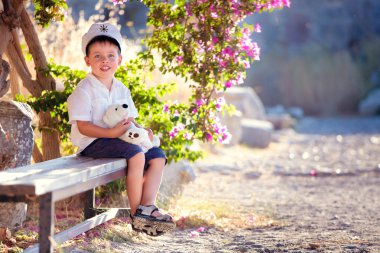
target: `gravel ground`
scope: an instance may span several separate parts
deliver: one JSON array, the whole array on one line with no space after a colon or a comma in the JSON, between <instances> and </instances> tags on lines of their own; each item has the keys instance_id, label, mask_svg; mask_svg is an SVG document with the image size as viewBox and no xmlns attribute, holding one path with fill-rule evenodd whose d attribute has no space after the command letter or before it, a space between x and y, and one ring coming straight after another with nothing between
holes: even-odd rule
<instances>
[{"instance_id":1,"label":"gravel ground","mask_svg":"<svg viewBox=\"0 0 380 253\"><path fill-rule=\"evenodd\" d=\"M224 231L210 228L196 237L189 237L189 230L176 230L172 233L159 237L146 239L140 243L127 243L113 244L114 252L380 252L380 117L375 118L356 118L322 119L308 118L300 121L295 130L283 130L275 133L274 141L269 148L262 150L239 146L224 148L217 148L203 160L197 163L197 179L185 188L183 197L204 199L205 196L214 201L228 201L237 210L242 208L241 215L269 215L278 225L259 228L254 226L233 230Z\"/></svg>"}]
</instances>

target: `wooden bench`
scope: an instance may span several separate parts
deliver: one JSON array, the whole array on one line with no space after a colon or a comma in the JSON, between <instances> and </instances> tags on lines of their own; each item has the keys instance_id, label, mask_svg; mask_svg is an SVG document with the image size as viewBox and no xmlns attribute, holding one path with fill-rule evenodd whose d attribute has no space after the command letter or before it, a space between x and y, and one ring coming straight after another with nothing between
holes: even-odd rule
<instances>
[{"instance_id":1,"label":"wooden bench","mask_svg":"<svg viewBox=\"0 0 380 253\"><path fill-rule=\"evenodd\" d=\"M86 157L74 155L57 159L0 172L0 202L25 202L25 197L38 196L39 202L39 243L25 250L24 252L53 252L54 246L72 238L80 234L117 216L124 216L128 214L128 210L115 208L106 210L105 212L100 213L94 208L95 194L94 188L126 176L126 159L94 159ZM54 235L54 225L55 215L54 206L55 202L85 191L84 215L85 221L67 230Z\"/></svg>"}]
</instances>

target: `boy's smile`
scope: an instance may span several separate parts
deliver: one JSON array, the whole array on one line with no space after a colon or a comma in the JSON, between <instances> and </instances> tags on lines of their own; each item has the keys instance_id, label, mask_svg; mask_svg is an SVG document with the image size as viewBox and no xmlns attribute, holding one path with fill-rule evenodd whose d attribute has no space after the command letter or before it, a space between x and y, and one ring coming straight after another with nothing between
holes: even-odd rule
<instances>
[{"instance_id":1,"label":"boy's smile","mask_svg":"<svg viewBox=\"0 0 380 253\"><path fill-rule=\"evenodd\" d=\"M87 65L91 67L92 73L96 78L100 81L110 90L112 84L112 80L116 71L122 60L122 56L119 53L118 47L109 42L105 41L106 42L96 42L92 44L89 48L88 56L85 56L85 61Z\"/></svg>"}]
</instances>

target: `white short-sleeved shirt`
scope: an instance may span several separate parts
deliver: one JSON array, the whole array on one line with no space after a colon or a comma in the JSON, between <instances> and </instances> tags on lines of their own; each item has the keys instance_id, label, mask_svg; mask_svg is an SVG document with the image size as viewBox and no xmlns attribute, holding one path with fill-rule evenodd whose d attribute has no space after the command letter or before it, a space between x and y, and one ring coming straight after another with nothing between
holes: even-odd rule
<instances>
[{"instance_id":1,"label":"white short-sleeved shirt","mask_svg":"<svg viewBox=\"0 0 380 253\"><path fill-rule=\"evenodd\" d=\"M79 132L76 122L77 120L84 121L88 121L98 126L107 128L107 126L102 119L108 107L113 104L128 104L131 113L130 117L138 118L138 113L131 96L129 89L125 87L122 83L115 78L113 80L111 90L108 90L93 74L88 74L84 79L79 82L76 88L68 98L67 102L69 117L69 122L71 125L71 141L75 146L79 147L79 151L81 151L97 138L94 138L83 135Z\"/></svg>"}]
</instances>

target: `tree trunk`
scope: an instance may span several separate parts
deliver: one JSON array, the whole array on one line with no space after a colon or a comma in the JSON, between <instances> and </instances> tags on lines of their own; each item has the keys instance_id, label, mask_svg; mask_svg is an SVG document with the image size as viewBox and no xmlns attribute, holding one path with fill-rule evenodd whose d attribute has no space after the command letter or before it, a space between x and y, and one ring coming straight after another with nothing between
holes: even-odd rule
<instances>
[{"instance_id":1,"label":"tree trunk","mask_svg":"<svg viewBox=\"0 0 380 253\"><path fill-rule=\"evenodd\" d=\"M50 112L40 112L39 115L40 123L39 123L42 136L42 145L43 159L44 161L56 158L60 156L59 135L58 131L54 128L53 129L54 123L54 122L50 115Z\"/></svg>"},{"instance_id":2,"label":"tree trunk","mask_svg":"<svg viewBox=\"0 0 380 253\"><path fill-rule=\"evenodd\" d=\"M48 70L47 61L38 38L37 34L26 10L23 8L21 15L21 27L26 41L33 58L36 67L37 75L37 80L38 84L42 87L42 90L55 90L55 80L50 74L46 75L46 71ZM54 128L54 121L51 117L49 111L45 112L39 112L39 123L42 135L42 147L43 157L44 161L60 157L59 140L59 136L58 132Z\"/></svg>"},{"instance_id":3,"label":"tree trunk","mask_svg":"<svg viewBox=\"0 0 380 253\"><path fill-rule=\"evenodd\" d=\"M40 42L33 24L25 8L22 0L13 0L11 3L12 10L9 12L13 15L7 14L8 20L8 24L0 24L0 25L5 25L7 29L11 31L13 41L7 45L7 55L15 69L16 69L24 85L33 96L37 97L41 96L43 90L55 90L55 80L50 74L46 74L48 69L46 58L41 46ZM39 113L39 125L42 135L42 146L43 160L47 160L60 157L59 140L59 134L54 128L54 121L51 117L49 111ZM22 53L17 33L13 31L14 27L10 25L16 23L21 27L22 31L35 65L36 75L36 80L32 80L32 76L27 68L24 57ZM16 19L15 14L20 21L21 22L12 22L12 18ZM3 43L4 42L0 42L0 48Z\"/></svg>"}]
</instances>

